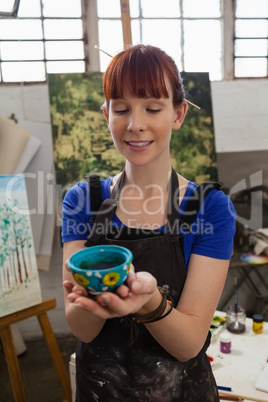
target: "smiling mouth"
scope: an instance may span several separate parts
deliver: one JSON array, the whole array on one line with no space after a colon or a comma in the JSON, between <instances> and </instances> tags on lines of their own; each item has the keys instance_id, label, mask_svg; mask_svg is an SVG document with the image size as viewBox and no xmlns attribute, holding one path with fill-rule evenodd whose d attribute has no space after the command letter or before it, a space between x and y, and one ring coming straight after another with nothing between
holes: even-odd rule
<instances>
[{"instance_id":1,"label":"smiling mouth","mask_svg":"<svg viewBox=\"0 0 268 402\"><path fill-rule=\"evenodd\" d=\"M153 142L151 141L144 141L136 142L130 141L126 141L127 144L134 147L144 147L150 144L151 143Z\"/></svg>"}]
</instances>

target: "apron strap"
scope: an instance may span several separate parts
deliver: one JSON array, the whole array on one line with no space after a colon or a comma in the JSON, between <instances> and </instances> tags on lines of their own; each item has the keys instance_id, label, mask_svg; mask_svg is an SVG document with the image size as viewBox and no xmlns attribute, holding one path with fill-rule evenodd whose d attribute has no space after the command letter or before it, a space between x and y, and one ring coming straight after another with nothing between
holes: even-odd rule
<instances>
[{"instance_id":1,"label":"apron strap","mask_svg":"<svg viewBox=\"0 0 268 402\"><path fill-rule=\"evenodd\" d=\"M87 247L91 246L93 244L100 244L102 237L108 233L109 227L115 213L118 203L120 193L125 175L125 171L123 170L112 191L111 198L107 198L101 203L97 212L92 218L91 222L93 223L89 236L84 246ZM97 191L97 187L95 177L93 180L94 183L91 189L93 188L93 197ZM99 196L101 195L100 186L100 182L98 182L98 202L100 201ZM92 180L88 182L92 185ZM93 204L96 206L96 203ZM92 203L92 197L91 200Z\"/></svg>"},{"instance_id":2,"label":"apron strap","mask_svg":"<svg viewBox=\"0 0 268 402\"><path fill-rule=\"evenodd\" d=\"M121 174L114 187L111 194L111 198L115 199L115 200L119 201L119 198L121 191L125 176L125 169L124 169Z\"/></svg>"},{"instance_id":3,"label":"apron strap","mask_svg":"<svg viewBox=\"0 0 268 402\"><path fill-rule=\"evenodd\" d=\"M192 194L181 216L181 221L186 224L190 226L192 225L205 199L212 190L215 189L220 190L221 184L216 182L204 182L197 187Z\"/></svg>"},{"instance_id":4,"label":"apron strap","mask_svg":"<svg viewBox=\"0 0 268 402\"><path fill-rule=\"evenodd\" d=\"M178 234L178 228L180 224L179 217L178 219L179 203L179 183L178 179L177 174L173 167L172 166L171 176L169 181L168 192L168 211L167 216L166 233L177 234Z\"/></svg>"},{"instance_id":5,"label":"apron strap","mask_svg":"<svg viewBox=\"0 0 268 402\"><path fill-rule=\"evenodd\" d=\"M89 174L85 176L86 181L87 179L89 193L90 201L90 205L92 218L90 219L91 223L94 223L95 220L100 207L102 202L102 196L100 184L100 179L99 175L95 174Z\"/></svg>"},{"instance_id":6,"label":"apron strap","mask_svg":"<svg viewBox=\"0 0 268 402\"><path fill-rule=\"evenodd\" d=\"M112 221L114 215L118 204L117 200L109 198L103 201L98 212L94 223L91 229L88 239L84 245L86 248L94 244L100 244L102 237L108 233L109 229L110 222ZM94 237L94 242L93 240Z\"/></svg>"}]
</instances>

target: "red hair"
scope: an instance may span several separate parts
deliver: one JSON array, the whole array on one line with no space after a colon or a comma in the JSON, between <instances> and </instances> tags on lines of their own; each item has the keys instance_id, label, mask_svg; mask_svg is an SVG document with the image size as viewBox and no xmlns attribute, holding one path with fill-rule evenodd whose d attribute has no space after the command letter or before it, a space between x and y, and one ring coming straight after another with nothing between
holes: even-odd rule
<instances>
[{"instance_id":1,"label":"red hair","mask_svg":"<svg viewBox=\"0 0 268 402\"><path fill-rule=\"evenodd\" d=\"M173 94L173 103L175 107L185 100L185 91L179 71L173 59L162 50L160 48L148 45L142 45L141 44L128 47L113 57L103 76L103 86L105 98L108 103L112 99L122 98L126 87L130 90L131 94L140 98L150 97L159 98L168 98L169 96L166 86L165 75L170 82Z\"/></svg>"}]
</instances>

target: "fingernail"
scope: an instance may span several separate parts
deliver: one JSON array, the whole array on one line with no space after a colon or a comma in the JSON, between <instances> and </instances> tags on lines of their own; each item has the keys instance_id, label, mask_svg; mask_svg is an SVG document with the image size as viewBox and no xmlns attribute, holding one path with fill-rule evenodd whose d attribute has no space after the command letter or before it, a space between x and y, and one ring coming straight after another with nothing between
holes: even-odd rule
<instances>
[{"instance_id":1,"label":"fingernail","mask_svg":"<svg viewBox=\"0 0 268 402\"><path fill-rule=\"evenodd\" d=\"M77 300L75 300L74 303L77 307L83 308L84 306Z\"/></svg>"},{"instance_id":2,"label":"fingernail","mask_svg":"<svg viewBox=\"0 0 268 402\"><path fill-rule=\"evenodd\" d=\"M107 306L110 301L110 300L109 296L105 295L104 295L100 297L98 301L99 301L99 303L103 306Z\"/></svg>"},{"instance_id":3,"label":"fingernail","mask_svg":"<svg viewBox=\"0 0 268 402\"><path fill-rule=\"evenodd\" d=\"M133 282L132 286L132 290L137 291L139 291L141 288L141 284L139 282L135 281L136 282Z\"/></svg>"},{"instance_id":4,"label":"fingernail","mask_svg":"<svg viewBox=\"0 0 268 402\"><path fill-rule=\"evenodd\" d=\"M130 269L128 276L130 277L134 277L135 275L135 273L131 270Z\"/></svg>"},{"instance_id":5,"label":"fingernail","mask_svg":"<svg viewBox=\"0 0 268 402\"><path fill-rule=\"evenodd\" d=\"M82 295L83 294L82 290L75 288L73 288L73 292L75 292L77 294Z\"/></svg>"}]
</instances>

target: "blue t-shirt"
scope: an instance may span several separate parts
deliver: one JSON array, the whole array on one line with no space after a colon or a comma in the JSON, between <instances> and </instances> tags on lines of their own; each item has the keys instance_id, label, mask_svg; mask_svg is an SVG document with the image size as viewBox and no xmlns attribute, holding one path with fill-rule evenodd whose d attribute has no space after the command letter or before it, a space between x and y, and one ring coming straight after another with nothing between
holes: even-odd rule
<instances>
[{"instance_id":1,"label":"blue t-shirt","mask_svg":"<svg viewBox=\"0 0 268 402\"><path fill-rule=\"evenodd\" d=\"M217 190L212 190L205 199L200 209L192 226L192 230L184 235L184 252L186 268L192 253L219 259L230 259L232 254L233 246L233 239L235 231L236 213L230 198L221 191ZM76 240L87 240L92 226L91 219L91 210L88 186L87 182L79 182L66 193L63 201L62 224L62 241L65 242ZM190 197L197 186L195 183L189 181L185 194L179 207L178 216L180 219ZM102 199L110 198L110 187L113 177L101 181L101 185ZM113 225L120 226L124 226L117 216L115 215L113 219ZM157 230L164 230L164 227Z\"/></svg>"}]
</instances>

